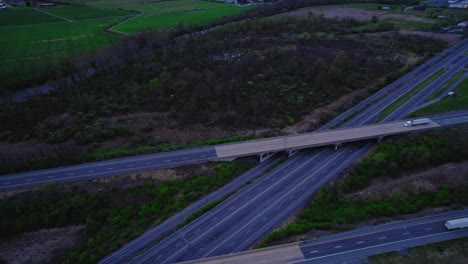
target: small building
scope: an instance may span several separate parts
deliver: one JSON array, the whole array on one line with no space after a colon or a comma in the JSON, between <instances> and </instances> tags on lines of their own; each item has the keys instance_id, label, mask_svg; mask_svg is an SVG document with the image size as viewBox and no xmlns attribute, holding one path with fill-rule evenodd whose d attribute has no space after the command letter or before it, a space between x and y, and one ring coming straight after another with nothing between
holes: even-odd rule
<instances>
[{"instance_id":1,"label":"small building","mask_svg":"<svg viewBox=\"0 0 468 264\"><path fill-rule=\"evenodd\" d=\"M425 11L426 10L426 6L422 5L417 5L419 6L415 6L414 5L413 10L418 11Z\"/></svg>"},{"instance_id":2,"label":"small building","mask_svg":"<svg viewBox=\"0 0 468 264\"><path fill-rule=\"evenodd\" d=\"M457 26L460 27L464 28L468 27L468 21L463 21L465 22L458 23Z\"/></svg>"}]
</instances>

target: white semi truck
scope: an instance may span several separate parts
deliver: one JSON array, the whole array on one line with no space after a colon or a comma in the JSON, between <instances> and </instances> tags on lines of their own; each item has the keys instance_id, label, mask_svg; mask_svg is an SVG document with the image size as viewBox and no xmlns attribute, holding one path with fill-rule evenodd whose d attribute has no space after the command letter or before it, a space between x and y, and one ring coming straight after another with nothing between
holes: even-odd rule
<instances>
[{"instance_id":1,"label":"white semi truck","mask_svg":"<svg viewBox=\"0 0 468 264\"><path fill-rule=\"evenodd\" d=\"M405 128L406 127L410 127L413 126L422 125L430 123L431 120L428 118L420 118L422 119L417 119L408 121L404 123Z\"/></svg>"},{"instance_id":2,"label":"white semi truck","mask_svg":"<svg viewBox=\"0 0 468 264\"><path fill-rule=\"evenodd\" d=\"M467 228L468 226L468 216L467 218L463 218L451 220L446 221L445 226L448 230L454 230L458 229Z\"/></svg>"}]
</instances>

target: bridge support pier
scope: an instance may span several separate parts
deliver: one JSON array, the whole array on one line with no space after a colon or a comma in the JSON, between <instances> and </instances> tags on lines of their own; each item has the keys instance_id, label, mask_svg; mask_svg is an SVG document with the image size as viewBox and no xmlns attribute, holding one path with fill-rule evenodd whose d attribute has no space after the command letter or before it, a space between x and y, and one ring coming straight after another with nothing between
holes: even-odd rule
<instances>
[{"instance_id":1,"label":"bridge support pier","mask_svg":"<svg viewBox=\"0 0 468 264\"><path fill-rule=\"evenodd\" d=\"M261 163L270 158L276 154L276 152L266 152L264 153L258 154L259 160L260 158L260 163Z\"/></svg>"},{"instance_id":2,"label":"bridge support pier","mask_svg":"<svg viewBox=\"0 0 468 264\"><path fill-rule=\"evenodd\" d=\"M339 143L334 145L335 147L335 151L342 146L342 143Z\"/></svg>"},{"instance_id":3,"label":"bridge support pier","mask_svg":"<svg viewBox=\"0 0 468 264\"><path fill-rule=\"evenodd\" d=\"M383 136L379 136L378 139L378 143L380 143L383 138Z\"/></svg>"},{"instance_id":4,"label":"bridge support pier","mask_svg":"<svg viewBox=\"0 0 468 264\"><path fill-rule=\"evenodd\" d=\"M298 152L298 150L296 149L289 149L288 151L287 149L288 158L289 158L297 154Z\"/></svg>"}]
</instances>

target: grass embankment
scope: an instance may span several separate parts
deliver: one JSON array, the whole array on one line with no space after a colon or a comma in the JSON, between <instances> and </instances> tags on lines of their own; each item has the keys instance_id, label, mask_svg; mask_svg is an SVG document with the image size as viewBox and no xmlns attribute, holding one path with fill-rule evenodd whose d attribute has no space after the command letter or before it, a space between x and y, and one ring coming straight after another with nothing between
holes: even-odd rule
<instances>
[{"instance_id":1,"label":"grass embankment","mask_svg":"<svg viewBox=\"0 0 468 264\"><path fill-rule=\"evenodd\" d=\"M46 158L19 162L15 164L0 164L0 174L6 174L24 171L43 169L87 162L104 160L108 159L125 157L134 155L155 153L172 151L190 148L216 145L256 139L262 138L258 136L234 136L227 138L212 139L206 140L200 140L193 142L181 142L163 143L153 146L144 146L135 148L127 149L120 148L109 151L84 153L85 154L65 154L51 155Z\"/></svg>"},{"instance_id":2,"label":"grass embankment","mask_svg":"<svg viewBox=\"0 0 468 264\"><path fill-rule=\"evenodd\" d=\"M412 89L389 106L383 110L375 122L379 122L391 113L393 112L407 101L426 87L440 76L447 71L447 68L442 68L428 78Z\"/></svg>"},{"instance_id":3,"label":"grass embankment","mask_svg":"<svg viewBox=\"0 0 468 264\"><path fill-rule=\"evenodd\" d=\"M411 248L408 250L409 256L402 256L395 252L387 253L369 257L370 262L374 264L384 264L388 263L409 264L441 263L468 263L468 238L461 238L458 239L447 241Z\"/></svg>"},{"instance_id":4,"label":"grass embankment","mask_svg":"<svg viewBox=\"0 0 468 264\"><path fill-rule=\"evenodd\" d=\"M460 70L443 85L429 97L426 101L427 102L437 98L456 82L467 72Z\"/></svg>"},{"instance_id":5,"label":"grass embankment","mask_svg":"<svg viewBox=\"0 0 468 264\"><path fill-rule=\"evenodd\" d=\"M213 172L209 175L192 175L186 178L156 182L148 181L146 185L124 190L114 188L110 191L93 194L78 192L63 193L57 186L48 186L41 191L35 192L18 199L14 197L7 201L0 202L0 209L2 213L0 217L0 230L3 235L11 235L40 229L82 224L86 224L84 237L80 245L69 252L67 257L69 263L95 263L101 258L114 251L149 228L158 224L200 198L222 186L235 177L248 169L252 164L234 162L215 164Z\"/></svg>"},{"instance_id":6,"label":"grass embankment","mask_svg":"<svg viewBox=\"0 0 468 264\"><path fill-rule=\"evenodd\" d=\"M468 79L466 79L457 86L455 90L456 96L451 98L447 97L433 104L417 110L409 115L412 117L421 116L453 111L468 110Z\"/></svg>"},{"instance_id":7,"label":"grass embankment","mask_svg":"<svg viewBox=\"0 0 468 264\"><path fill-rule=\"evenodd\" d=\"M304 234L314 229L318 229L334 231L343 231L349 228L351 224L377 217L387 217L396 216L401 214L414 213L426 208L468 203L468 182L451 183L447 186L443 185L434 190L427 189L406 193L401 190L393 190L390 195L368 194L365 198L349 199L347 195L360 191L369 186L372 181L379 178L396 179L426 167L435 166L449 162L460 161L468 159L468 139L465 132L466 126L460 126L443 131L426 133L422 136L403 136L382 143L377 146L374 153L367 157L349 171L349 176L336 183L332 183L327 187L321 188L314 199L299 215L295 223L268 235L261 246L268 246L279 241L283 241L289 237Z\"/></svg>"}]
</instances>

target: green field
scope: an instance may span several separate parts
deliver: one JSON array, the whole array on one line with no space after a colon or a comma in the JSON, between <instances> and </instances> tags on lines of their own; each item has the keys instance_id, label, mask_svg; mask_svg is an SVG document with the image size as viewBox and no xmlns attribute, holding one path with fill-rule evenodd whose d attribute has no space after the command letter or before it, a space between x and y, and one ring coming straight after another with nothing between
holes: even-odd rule
<instances>
[{"instance_id":1,"label":"green field","mask_svg":"<svg viewBox=\"0 0 468 264\"><path fill-rule=\"evenodd\" d=\"M183 11L203 9L221 7L225 7L227 4L204 1L196 0L180 0L178 1L173 1L157 2L149 4L146 4L134 7L132 9L146 14L151 13L165 13Z\"/></svg>"},{"instance_id":2,"label":"green field","mask_svg":"<svg viewBox=\"0 0 468 264\"><path fill-rule=\"evenodd\" d=\"M433 104L415 111L410 116L415 117L413 116L418 116L427 115L446 112L452 111L467 110L468 108L468 79L466 79L460 83L455 90L456 97L449 98L447 97Z\"/></svg>"},{"instance_id":3,"label":"green field","mask_svg":"<svg viewBox=\"0 0 468 264\"><path fill-rule=\"evenodd\" d=\"M65 0L66 2L86 5L64 5L48 8L40 8L16 7L0 11L0 34L7 37L0 39L1 48L0 53L0 77L5 87L22 87L30 85L30 83L47 81L57 71L57 67L63 59L75 56L87 51L106 46L118 40L120 38L101 31L121 22L124 18L138 12L143 15L128 20L112 29L117 33L134 33L150 29L157 29L176 26L180 22L184 24L195 24L212 21L226 15L238 14L246 8L228 4L197 0L182 0L153 2L145 0L128 0L124 1L116 0L99 0L95 1Z\"/></svg>"},{"instance_id":4,"label":"green field","mask_svg":"<svg viewBox=\"0 0 468 264\"><path fill-rule=\"evenodd\" d=\"M0 27L24 25L43 23L64 22L65 20L39 12L39 11L29 8L9 8L4 10L0 10Z\"/></svg>"},{"instance_id":5,"label":"green field","mask_svg":"<svg viewBox=\"0 0 468 264\"><path fill-rule=\"evenodd\" d=\"M234 6L224 6L224 7L199 10L184 11L180 12L165 13L147 16L145 15L133 18L128 20L124 23L113 28L114 31L126 33L135 33L144 30L167 28L176 26L179 22L185 25L190 23L195 24L209 22L221 17L229 15L238 14L244 10L245 8Z\"/></svg>"},{"instance_id":6,"label":"green field","mask_svg":"<svg viewBox=\"0 0 468 264\"><path fill-rule=\"evenodd\" d=\"M11 28L0 28L0 35L9 37L0 39L0 72L3 84L7 86L12 86L19 82L25 82L30 81L42 75L49 73L64 58L74 56L86 51L109 45L119 39L117 36L107 34L102 32L103 29L113 24L117 23L120 19L108 19L106 20L90 21L72 22L43 25L38 24Z\"/></svg>"},{"instance_id":7,"label":"green field","mask_svg":"<svg viewBox=\"0 0 468 264\"><path fill-rule=\"evenodd\" d=\"M67 6L58 6L56 7L43 9L45 12L72 20L79 20L92 19L114 17L130 15L133 13L127 11L110 9L102 9L93 7L85 6L79 6L69 5Z\"/></svg>"}]
</instances>

